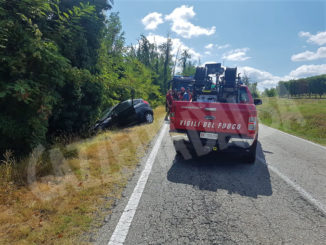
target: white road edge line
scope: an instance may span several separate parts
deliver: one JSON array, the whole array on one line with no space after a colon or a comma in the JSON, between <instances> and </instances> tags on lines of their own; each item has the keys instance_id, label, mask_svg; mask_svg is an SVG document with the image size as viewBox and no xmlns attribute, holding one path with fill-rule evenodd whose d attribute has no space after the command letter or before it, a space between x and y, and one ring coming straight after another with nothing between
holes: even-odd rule
<instances>
[{"instance_id":1,"label":"white road edge line","mask_svg":"<svg viewBox=\"0 0 326 245\"><path fill-rule=\"evenodd\" d=\"M316 199L309 193L302 188L302 187L295 183L291 180L287 176L282 173L276 168L266 163L266 161L262 158L258 156L257 159L267 166L269 169L283 179L286 183L292 187L310 203L323 213L326 217L326 208L321 202Z\"/></svg>"},{"instance_id":2,"label":"white road edge line","mask_svg":"<svg viewBox=\"0 0 326 245\"><path fill-rule=\"evenodd\" d=\"M130 227L141 197L149 176L155 159L164 136L169 125L164 123L162 127L161 131L149 156L145 164L145 166L129 200L127 205L124 210L114 231L107 245L112 245L123 244L127 236Z\"/></svg>"},{"instance_id":3,"label":"white road edge line","mask_svg":"<svg viewBox=\"0 0 326 245\"><path fill-rule=\"evenodd\" d=\"M274 128L268 126L264 124L260 124L263 125L265 127L266 127L273 130L277 131L282 134L285 135L290 136L292 137L300 140L311 144L318 147L323 149L326 150L326 147L325 147L321 145L305 139L294 135L290 134Z\"/></svg>"}]
</instances>

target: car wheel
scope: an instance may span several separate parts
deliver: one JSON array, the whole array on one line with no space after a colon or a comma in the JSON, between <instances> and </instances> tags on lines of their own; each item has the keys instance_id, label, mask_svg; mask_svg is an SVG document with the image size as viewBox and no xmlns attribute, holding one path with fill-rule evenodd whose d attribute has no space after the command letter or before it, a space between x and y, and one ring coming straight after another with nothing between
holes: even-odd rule
<instances>
[{"instance_id":1,"label":"car wheel","mask_svg":"<svg viewBox=\"0 0 326 245\"><path fill-rule=\"evenodd\" d=\"M145 119L146 123L153 123L154 119L153 115L151 113L147 112L146 114L145 112Z\"/></svg>"}]
</instances>

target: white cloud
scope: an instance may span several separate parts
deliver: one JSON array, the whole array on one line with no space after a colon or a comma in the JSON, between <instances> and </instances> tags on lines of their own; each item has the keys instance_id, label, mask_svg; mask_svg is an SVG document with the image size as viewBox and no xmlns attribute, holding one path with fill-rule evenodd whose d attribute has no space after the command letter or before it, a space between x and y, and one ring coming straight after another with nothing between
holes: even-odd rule
<instances>
[{"instance_id":1,"label":"white cloud","mask_svg":"<svg viewBox=\"0 0 326 245\"><path fill-rule=\"evenodd\" d=\"M216 44L217 49L225 49L230 47L230 44L226 44L224 45L219 45L221 46L217 45Z\"/></svg>"},{"instance_id":2,"label":"white cloud","mask_svg":"<svg viewBox=\"0 0 326 245\"><path fill-rule=\"evenodd\" d=\"M214 46L215 45L211 43L211 44L206 45L205 48L206 49L212 49Z\"/></svg>"},{"instance_id":3,"label":"white cloud","mask_svg":"<svg viewBox=\"0 0 326 245\"><path fill-rule=\"evenodd\" d=\"M211 52L209 51L205 51L205 55L211 55Z\"/></svg>"},{"instance_id":4,"label":"white cloud","mask_svg":"<svg viewBox=\"0 0 326 245\"><path fill-rule=\"evenodd\" d=\"M246 66L242 67L239 67L238 70L241 74L241 76L247 75L249 78L251 82L256 82L258 83L257 88L261 91L262 91L266 88L269 88L276 87L279 81L283 79L282 78L277 76L275 76L270 73L266 71L260 70L252 67Z\"/></svg>"},{"instance_id":5,"label":"white cloud","mask_svg":"<svg viewBox=\"0 0 326 245\"><path fill-rule=\"evenodd\" d=\"M161 13L154 12L149 14L142 19L142 23L144 24L146 30L155 30L158 26L164 22Z\"/></svg>"},{"instance_id":6,"label":"white cloud","mask_svg":"<svg viewBox=\"0 0 326 245\"><path fill-rule=\"evenodd\" d=\"M216 30L216 27L214 26L210 28L204 28L193 24L188 20L193 18L196 14L194 11L193 6L189 6L183 5L182 6L174 9L170 14L165 16L165 20L170 21L172 22L172 26L171 30L184 38L189 38L198 36L202 35L206 35L209 36L214 34Z\"/></svg>"},{"instance_id":7,"label":"white cloud","mask_svg":"<svg viewBox=\"0 0 326 245\"><path fill-rule=\"evenodd\" d=\"M252 67L246 66L242 67L238 67L238 71L240 72L242 76L246 74L249 78L251 82L257 82L259 86L257 86L260 91L262 91L266 88L269 88L276 87L279 81L287 81L293 79L297 79L312 76L324 74L326 74L326 64L322 64L320 65L303 65L290 72L289 75L284 76L282 77L274 75L266 71L260 70Z\"/></svg>"},{"instance_id":8,"label":"white cloud","mask_svg":"<svg viewBox=\"0 0 326 245\"><path fill-rule=\"evenodd\" d=\"M215 44L217 45L215 45L211 43L207 45L206 44L205 49L210 49L210 50L214 48L219 50L229 48L230 46L230 44L220 45Z\"/></svg>"},{"instance_id":9,"label":"white cloud","mask_svg":"<svg viewBox=\"0 0 326 245\"><path fill-rule=\"evenodd\" d=\"M324 58L326 58L326 47L320 47L317 51L316 53L315 53L311 51L307 51L293 55L291 58L292 61L309 61Z\"/></svg>"},{"instance_id":10,"label":"white cloud","mask_svg":"<svg viewBox=\"0 0 326 245\"><path fill-rule=\"evenodd\" d=\"M309 32L305 32L301 31L300 33L299 31L299 36L302 37L308 38L308 42L316 44L321 46L322 45L326 44L326 31L322 32L319 32L315 35L314 35Z\"/></svg>"},{"instance_id":11,"label":"white cloud","mask_svg":"<svg viewBox=\"0 0 326 245\"><path fill-rule=\"evenodd\" d=\"M175 60L176 56L179 50L179 54L178 58L180 58L181 52L186 49L191 56L191 60L194 62L196 62L201 58L201 54L197 52L192 48L184 44L180 39L176 38L171 38L172 44L172 49L171 53L173 57L173 63ZM151 43L156 43L158 46L164 43L166 43L167 39L167 38L163 36L157 35L151 33L151 34L148 35L147 38ZM182 68L179 66L179 62L177 62L176 71L175 69L176 74L180 72L181 72Z\"/></svg>"},{"instance_id":12,"label":"white cloud","mask_svg":"<svg viewBox=\"0 0 326 245\"><path fill-rule=\"evenodd\" d=\"M201 55L192 48L191 48L183 43L180 39L176 38L171 38L172 42L172 49L171 54L175 57L179 49L179 55L183 50L187 50L188 52L191 56L191 60L196 61L200 58L201 58ZM148 41L152 43L156 43L158 46L166 42L167 40L167 38L163 36L153 34L149 34L147 37Z\"/></svg>"},{"instance_id":13,"label":"white cloud","mask_svg":"<svg viewBox=\"0 0 326 245\"><path fill-rule=\"evenodd\" d=\"M298 35L300 36L298 37L309 37L312 35L308 32L306 32L300 31Z\"/></svg>"},{"instance_id":14,"label":"white cloud","mask_svg":"<svg viewBox=\"0 0 326 245\"><path fill-rule=\"evenodd\" d=\"M322 64L320 65L303 65L294 70L290 72L290 76L294 77L295 78L300 78L317 75L326 74L326 64Z\"/></svg>"},{"instance_id":15,"label":"white cloud","mask_svg":"<svg viewBox=\"0 0 326 245\"><path fill-rule=\"evenodd\" d=\"M223 54L222 60L223 59L230 61L244 61L249 59L252 57L248 57L246 53L247 53L248 50L249 52L249 48L244 48L240 49L235 49Z\"/></svg>"}]
</instances>

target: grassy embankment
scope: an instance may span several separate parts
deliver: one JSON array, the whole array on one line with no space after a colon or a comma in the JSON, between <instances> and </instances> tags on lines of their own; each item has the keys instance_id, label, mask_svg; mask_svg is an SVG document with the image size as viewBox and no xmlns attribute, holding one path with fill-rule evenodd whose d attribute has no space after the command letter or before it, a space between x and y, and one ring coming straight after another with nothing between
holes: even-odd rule
<instances>
[{"instance_id":1,"label":"grassy embankment","mask_svg":"<svg viewBox=\"0 0 326 245\"><path fill-rule=\"evenodd\" d=\"M294 99L272 98L263 98L263 105L257 106L259 113L260 122L283 131L309 140L326 146L326 99Z\"/></svg>"},{"instance_id":2,"label":"grassy embankment","mask_svg":"<svg viewBox=\"0 0 326 245\"><path fill-rule=\"evenodd\" d=\"M73 244L80 243L78 236L84 232L101 224L103 220L104 215L109 214L115 200L120 198L123 190L128 181L132 176L140 158L144 156L151 140L157 133L161 126L165 113L163 107L158 107L155 111L155 123L148 125L143 125L118 131L107 131L85 141L79 141L66 146L58 148L38 159L36 155L17 164L8 155L6 163L0 166L0 244ZM26 183L35 176L33 172L33 165L36 171L36 180L32 183Z\"/></svg>"}]
</instances>

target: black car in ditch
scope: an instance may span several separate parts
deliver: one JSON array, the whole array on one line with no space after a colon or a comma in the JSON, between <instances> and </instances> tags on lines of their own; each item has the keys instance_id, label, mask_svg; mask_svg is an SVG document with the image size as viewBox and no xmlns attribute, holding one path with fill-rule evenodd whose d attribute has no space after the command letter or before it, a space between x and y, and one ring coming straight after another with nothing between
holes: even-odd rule
<instances>
[{"instance_id":1,"label":"black car in ditch","mask_svg":"<svg viewBox=\"0 0 326 245\"><path fill-rule=\"evenodd\" d=\"M127 100L120 103L110 108L104 112L102 118L98 121L96 123L93 129L95 131L99 130L103 130L108 128L117 126L118 127L129 126L140 123L152 123L154 120L153 111L148 102L142 99L135 99L131 100Z\"/></svg>"}]
</instances>

